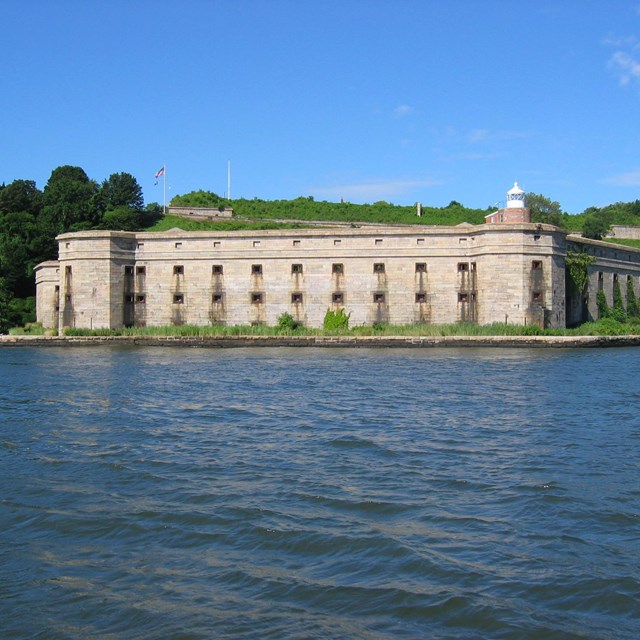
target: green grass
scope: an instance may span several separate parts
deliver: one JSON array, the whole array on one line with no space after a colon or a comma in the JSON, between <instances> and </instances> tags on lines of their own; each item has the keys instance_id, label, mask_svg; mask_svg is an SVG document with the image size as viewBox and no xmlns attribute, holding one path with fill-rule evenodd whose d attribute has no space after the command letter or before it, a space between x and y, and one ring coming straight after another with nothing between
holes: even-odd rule
<instances>
[{"instance_id":1,"label":"green grass","mask_svg":"<svg viewBox=\"0 0 640 640\"><path fill-rule=\"evenodd\" d=\"M608 318L567 329L542 329L534 325L527 326L499 323L480 325L469 323L438 325L427 324L356 326L347 330L337 331L300 327L294 330L283 330L276 327L263 325L221 325L199 326L192 325L112 329L65 329L64 336L149 336L153 337L260 336L402 336L413 337L486 336L601 336L640 335L640 321L623 323Z\"/></svg>"},{"instance_id":2,"label":"green grass","mask_svg":"<svg viewBox=\"0 0 640 640\"><path fill-rule=\"evenodd\" d=\"M604 238L603 240L610 243L628 246L634 248L640 249L640 240L633 239L615 238Z\"/></svg>"},{"instance_id":3,"label":"green grass","mask_svg":"<svg viewBox=\"0 0 640 640\"><path fill-rule=\"evenodd\" d=\"M178 228L187 231L223 231L256 230L303 228L309 225L297 223L285 223L271 222L267 220L258 222L249 222L235 219L215 221L201 221L173 215L165 215L156 224L144 230L146 231L159 232L167 231L174 228Z\"/></svg>"}]
</instances>

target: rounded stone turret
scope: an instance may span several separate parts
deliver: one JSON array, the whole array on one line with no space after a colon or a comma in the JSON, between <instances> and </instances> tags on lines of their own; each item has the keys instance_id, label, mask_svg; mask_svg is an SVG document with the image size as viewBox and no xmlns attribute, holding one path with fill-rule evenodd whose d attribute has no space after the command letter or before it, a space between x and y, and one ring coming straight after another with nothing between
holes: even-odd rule
<instances>
[{"instance_id":1,"label":"rounded stone turret","mask_svg":"<svg viewBox=\"0 0 640 640\"><path fill-rule=\"evenodd\" d=\"M507 193L507 200L506 207L510 209L513 208L525 208L525 192L521 189L516 181L511 189Z\"/></svg>"}]
</instances>

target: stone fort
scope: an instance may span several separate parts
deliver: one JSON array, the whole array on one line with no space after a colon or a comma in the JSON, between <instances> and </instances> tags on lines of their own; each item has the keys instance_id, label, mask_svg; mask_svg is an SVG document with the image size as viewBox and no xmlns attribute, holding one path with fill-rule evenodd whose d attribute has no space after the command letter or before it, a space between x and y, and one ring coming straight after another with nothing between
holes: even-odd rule
<instances>
[{"instance_id":1,"label":"stone fort","mask_svg":"<svg viewBox=\"0 0 640 640\"><path fill-rule=\"evenodd\" d=\"M596 291L603 290L611 307L616 281L625 297L629 279L640 298L640 249L585 239L551 225L531 223L523 192L516 184L508 193L506 207L486 216L486 224L447 226L368 226L258 231L188 232L176 229L165 232L86 231L58 235L59 259L36 266L37 318L46 328L114 328L189 324L274 325L285 311L307 327L321 327L327 309L342 309L351 314L350 325L385 323L400 325L422 323L445 324L464 321L482 324L501 322L559 328L597 317ZM570 288L565 263L569 251L589 253L594 259L588 268L589 284L582 296Z\"/></svg>"}]
</instances>

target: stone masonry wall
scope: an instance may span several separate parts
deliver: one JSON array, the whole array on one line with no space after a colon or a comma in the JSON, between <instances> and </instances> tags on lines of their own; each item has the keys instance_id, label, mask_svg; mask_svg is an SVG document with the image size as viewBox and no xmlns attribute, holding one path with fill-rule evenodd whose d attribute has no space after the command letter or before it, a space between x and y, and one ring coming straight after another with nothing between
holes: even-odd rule
<instances>
[{"instance_id":1,"label":"stone masonry wall","mask_svg":"<svg viewBox=\"0 0 640 640\"><path fill-rule=\"evenodd\" d=\"M562 256L565 234L553 227L522 224L445 227L381 227L269 231L132 233L122 232L78 232L60 236L60 325L92 328L134 325L277 323L278 316L287 311L307 326L321 326L327 309L344 308L351 316L351 325L383 323L402 324L468 322L481 323L502 322L564 326L564 272ZM47 317L43 306L38 317Z\"/></svg>"}]
</instances>

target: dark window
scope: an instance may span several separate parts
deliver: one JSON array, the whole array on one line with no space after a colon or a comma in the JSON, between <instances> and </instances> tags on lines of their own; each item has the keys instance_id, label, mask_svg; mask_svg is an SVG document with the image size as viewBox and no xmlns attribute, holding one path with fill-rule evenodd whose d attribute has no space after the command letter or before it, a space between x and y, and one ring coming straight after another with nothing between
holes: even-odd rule
<instances>
[{"instance_id":1,"label":"dark window","mask_svg":"<svg viewBox=\"0 0 640 640\"><path fill-rule=\"evenodd\" d=\"M134 296L132 295L126 295L125 298L125 302L128 303L133 303L134 301Z\"/></svg>"},{"instance_id":2,"label":"dark window","mask_svg":"<svg viewBox=\"0 0 640 640\"><path fill-rule=\"evenodd\" d=\"M212 266L212 273L216 275L222 275L223 273L223 265L219 264L217 264Z\"/></svg>"},{"instance_id":3,"label":"dark window","mask_svg":"<svg viewBox=\"0 0 640 640\"><path fill-rule=\"evenodd\" d=\"M213 293L212 299L213 303L221 303L223 300L223 294L221 293L215 293L214 295Z\"/></svg>"},{"instance_id":4,"label":"dark window","mask_svg":"<svg viewBox=\"0 0 640 640\"><path fill-rule=\"evenodd\" d=\"M134 271L134 270L133 266L125 266L124 271L125 275L133 275Z\"/></svg>"},{"instance_id":5,"label":"dark window","mask_svg":"<svg viewBox=\"0 0 640 640\"><path fill-rule=\"evenodd\" d=\"M303 301L303 294L299 292L295 292L291 294L291 302L294 303L302 303Z\"/></svg>"},{"instance_id":6,"label":"dark window","mask_svg":"<svg viewBox=\"0 0 640 640\"><path fill-rule=\"evenodd\" d=\"M334 292L332 295L332 302L336 304L342 304L344 301L344 294L341 292Z\"/></svg>"},{"instance_id":7,"label":"dark window","mask_svg":"<svg viewBox=\"0 0 640 640\"><path fill-rule=\"evenodd\" d=\"M469 300L469 294L467 293L459 293L458 296L458 301L461 302L468 302Z\"/></svg>"},{"instance_id":8,"label":"dark window","mask_svg":"<svg viewBox=\"0 0 640 640\"><path fill-rule=\"evenodd\" d=\"M532 270L542 270L542 261L537 260L533 260L535 261L532 261Z\"/></svg>"},{"instance_id":9,"label":"dark window","mask_svg":"<svg viewBox=\"0 0 640 640\"><path fill-rule=\"evenodd\" d=\"M375 245L382 245L383 241L382 239L375 239Z\"/></svg>"},{"instance_id":10,"label":"dark window","mask_svg":"<svg viewBox=\"0 0 640 640\"><path fill-rule=\"evenodd\" d=\"M291 266L291 270L292 274L301 274L303 271L303 265L301 264L292 264Z\"/></svg>"},{"instance_id":11,"label":"dark window","mask_svg":"<svg viewBox=\"0 0 640 640\"><path fill-rule=\"evenodd\" d=\"M463 262L460 263L459 262L457 268L459 272L467 272L469 269L469 263Z\"/></svg>"},{"instance_id":12,"label":"dark window","mask_svg":"<svg viewBox=\"0 0 640 640\"><path fill-rule=\"evenodd\" d=\"M613 275L613 280L614 284L617 283L618 283L618 275L619 274L615 273Z\"/></svg>"},{"instance_id":13,"label":"dark window","mask_svg":"<svg viewBox=\"0 0 640 640\"><path fill-rule=\"evenodd\" d=\"M55 285L54 289L55 293L59 293L60 288L59 285Z\"/></svg>"},{"instance_id":14,"label":"dark window","mask_svg":"<svg viewBox=\"0 0 640 640\"><path fill-rule=\"evenodd\" d=\"M425 303L427 298L426 293L416 293L415 296L415 302L418 303Z\"/></svg>"},{"instance_id":15,"label":"dark window","mask_svg":"<svg viewBox=\"0 0 640 640\"><path fill-rule=\"evenodd\" d=\"M144 266L137 266L136 269L136 274L139 275L145 275L146 273L146 267Z\"/></svg>"},{"instance_id":16,"label":"dark window","mask_svg":"<svg viewBox=\"0 0 640 640\"><path fill-rule=\"evenodd\" d=\"M300 246L301 242L300 240L293 240L293 246L296 247Z\"/></svg>"},{"instance_id":17,"label":"dark window","mask_svg":"<svg viewBox=\"0 0 640 640\"><path fill-rule=\"evenodd\" d=\"M374 303L384 303L385 301L385 293L379 292L375 292L373 295L373 299Z\"/></svg>"},{"instance_id":18,"label":"dark window","mask_svg":"<svg viewBox=\"0 0 640 640\"><path fill-rule=\"evenodd\" d=\"M72 297L70 294L66 294L65 297L65 302L70 304Z\"/></svg>"},{"instance_id":19,"label":"dark window","mask_svg":"<svg viewBox=\"0 0 640 640\"><path fill-rule=\"evenodd\" d=\"M174 294L173 297L173 303L176 304L183 304L184 302L184 294Z\"/></svg>"},{"instance_id":20,"label":"dark window","mask_svg":"<svg viewBox=\"0 0 640 640\"><path fill-rule=\"evenodd\" d=\"M175 242L175 248L178 249L182 247L182 242Z\"/></svg>"},{"instance_id":21,"label":"dark window","mask_svg":"<svg viewBox=\"0 0 640 640\"><path fill-rule=\"evenodd\" d=\"M536 241L540 240L541 236L537 234L535 235L534 236L534 241Z\"/></svg>"},{"instance_id":22,"label":"dark window","mask_svg":"<svg viewBox=\"0 0 640 640\"><path fill-rule=\"evenodd\" d=\"M426 263L416 263L415 266L415 272L418 273L424 273L427 271L427 267Z\"/></svg>"},{"instance_id":23,"label":"dark window","mask_svg":"<svg viewBox=\"0 0 640 640\"><path fill-rule=\"evenodd\" d=\"M385 264L383 263L374 263L373 268L373 272L376 273L384 273L385 271Z\"/></svg>"},{"instance_id":24,"label":"dark window","mask_svg":"<svg viewBox=\"0 0 640 640\"><path fill-rule=\"evenodd\" d=\"M532 294L532 300L535 302L541 302L542 300L542 293L538 291L534 291Z\"/></svg>"},{"instance_id":25,"label":"dark window","mask_svg":"<svg viewBox=\"0 0 640 640\"><path fill-rule=\"evenodd\" d=\"M254 247L259 247L260 245L260 240L256 240L252 242Z\"/></svg>"},{"instance_id":26,"label":"dark window","mask_svg":"<svg viewBox=\"0 0 640 640\"><path fill-rule=\"evenodd\" d=\"M470 270L475 272L476 270L476 264L477 263L473 262L471 263L470 264Z\"/></svg>"},{"instance_id":27,"label":"dark window","mask_svg":"<svg viewBox=\"0 0 640 640\"><path fill-rule=\"evenodd\" d=\"M136 296L136 302L139 303L145 303L146 301L146 296L143 294L141 294Z\"/></svg>"},{"instance_id":28,"label":"dark window","mask_svg":"<svg viewBox=\"0 0 640 640\"><path fill-rule=\"evenodd\" d=\"M601 291L603 289L604 285L604 276L603 272L598 272L598 287Z\"/></svg>"},{"instance_id":29,"label":"dark window","mask_svg":"<svg viewBox=\"0 0 640 640\"><path fill-rule=\"evenodd\" d=\"M251 267L251 271L252 275L260 275L263 273L261 264L253 264Z\"/></svg>"},{"instance_id":30,"label":"dark window","mask_svg":"<svg viewBox=\"0 0 640 640\"><path fill-rule=\"evenodd\" d=\"M221 243L220 241L214 241L213 244L214 248L220 247Z\"/></svg>"},{"instance_id":31,"label":"dark window","mask_svg":"<svg viewBox=\"0 0 640 640\"><path fill-rule=\"evenodd\" d=\"M65 272L67 276L70 276L72 273L72 267L69 265L68 264L65 268Z\"/></svg>"},{"instance_id":32,"label":"dark window","mask_svg":"<svg viewBox=\"0 0 640 640\"><path fill-rule=\"evenodd\" d=\"M417 242L418 245L420 245L424 244L425 240L424 238L418 238L416 242Z\"/></svg>"},{"instance_id":33,"label":"dark window","mask_svg":"<svg viewBox=\"0 0 640 640\"><path fill-rule=\"evenodd\" d=\"M144 247L144 242L138 242L137 244L137 248L141 248Z\"/></svg>"},{"instance_id":34,"label":"dark window","mask_svg":"<svg viewBox=\"0 0 640 640\"><path fill-rule=\"evenodd\" d=\"M341 239L334 239L334 245L339 245L341 243Z\"/></svg>"},{"instance_id":35,"label":"dark window","mask_svg":"<svg viewBox=\"0 0 640 640\"><path fill-rule=\"evenodd\" d=\"M173 274L176 275L183 275L184 273L184 266L182 265L175 265L173 269Z\"/></svg>"},{"instance_id":36,"label":"dark window","mask_svg":"<svg viewBox=\"0 0 640 640\"><path fill-rule=\"evenodd\" d=\"M261 293L251 293L251 303L256 304L261 304L263 301L263 294Z\"/></svg>"},{"instance_id":37,"label":"dark window","mask_svg":"<svg viewBox=\"0 0 640 640\"><path fill-rule=\"evenodd\" d=\"M344 272L344 267L343 263L333 263L332 266L332 273L337 274L343 274Z\"/></svg>"}]
</instances>

